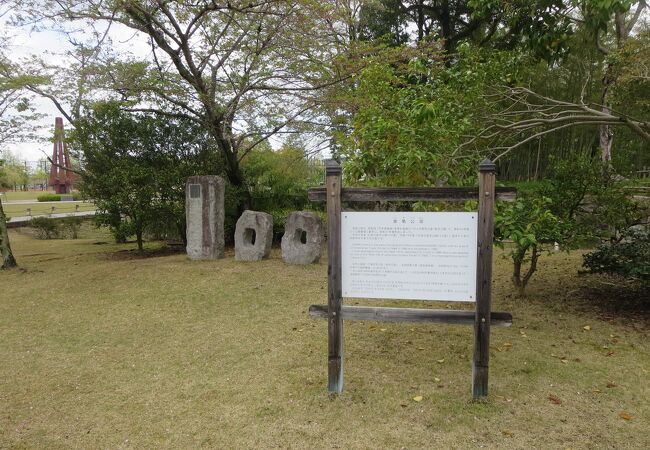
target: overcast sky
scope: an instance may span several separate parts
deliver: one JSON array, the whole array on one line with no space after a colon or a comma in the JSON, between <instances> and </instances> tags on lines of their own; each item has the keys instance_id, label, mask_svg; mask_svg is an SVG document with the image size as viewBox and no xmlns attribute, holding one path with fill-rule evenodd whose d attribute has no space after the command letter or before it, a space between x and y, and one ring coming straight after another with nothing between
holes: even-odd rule
<instances>
[{"instance_id":1,"label":"overcast sky","mask_svg":"<svg viewBox=\"0 0 650 450\"><path fill-rule=\"evenodd\" d=\"M0 36L9 36L10 57L15 62L22 58L35 55L52 62L61 60L61 54L71 47L67 39L63 34L52 31L33 31L26 27L17 28L9 25L0 17ZM110 34L114 47L143 57L149 53L149 47L145 40L134 35L132 30L113 24ZM34 162L44 157L44 151L51 157L53 145L49 142L39 142L35 141L15 143L7 146L8 150L17 155L19 159ZM43 127L42 135L44 139L48 139L53 135L55 118L62 116L49 99L35 97L32 103L37 112L44 115L42 120L38 121L38 125ZM70 125L64 120L64 129L70 129Z\"/></svg>"}]
</instances>

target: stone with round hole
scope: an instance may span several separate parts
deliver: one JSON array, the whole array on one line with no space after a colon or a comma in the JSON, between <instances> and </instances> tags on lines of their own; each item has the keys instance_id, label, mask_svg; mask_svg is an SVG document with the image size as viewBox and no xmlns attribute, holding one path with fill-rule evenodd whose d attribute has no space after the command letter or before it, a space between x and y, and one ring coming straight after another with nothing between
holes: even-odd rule
<instances>
[{"instance_id":1,"label":"stone with round hole","mask_svg":"<svg viewBox=\"0 0 650 450\"><path fill-rule=\"evenodd\" d=\"M322 221L320 217L314 213L302 211L295 211L290 214L286 222L284 234L281 241L282 255L284 262L291 264L299 264L303 265L317 263L320 259L324 238L324 229Z\"/></svg>"},{"instance_id":2,"label":"stone with round hole","mask_svg":"<svg viewBox=\"0 0 650 450\"><path fill-rule=\"evenodd\" d=\"M263 212L245 210L236 223L235 238L235 259L239 261L257 261L268 257L271 249L273 230L273 219L271 215Z\"/></svg>"}]
</instances>

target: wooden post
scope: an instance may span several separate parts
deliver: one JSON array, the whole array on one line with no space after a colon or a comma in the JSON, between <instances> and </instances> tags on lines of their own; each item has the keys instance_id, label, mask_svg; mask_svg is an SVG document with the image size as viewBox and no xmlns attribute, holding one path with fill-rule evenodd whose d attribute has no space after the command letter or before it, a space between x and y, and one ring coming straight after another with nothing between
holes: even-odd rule
<instances>
[{"instance_id":1,"label":"wooden post","mask_svg":"<svg viewBox=\"0 0 650 450\"><path fill-rule=\"evenodd\" d=\"M476 286L477 290L475 324L475 339L472 374L472 392L475 399L488 394L488 379L491 307L492 253L494 218L496 165L487 159L479 164L479 193L478 232L477 281Z\"/></svg>"},{"instance_id":2,"label":"wooden post","mask_svg":"<svg viewBox=\"0 0 650 450\"><path fill-rule=\"evenodd\" d=\"M343 322L341 312L342 293L341 262L341 187L342 171L340 165L333 160L327 160L326 165L327 219L328 223L328 350L328 391L340 393L343 387Z\"/></svg>"}]
</instances>

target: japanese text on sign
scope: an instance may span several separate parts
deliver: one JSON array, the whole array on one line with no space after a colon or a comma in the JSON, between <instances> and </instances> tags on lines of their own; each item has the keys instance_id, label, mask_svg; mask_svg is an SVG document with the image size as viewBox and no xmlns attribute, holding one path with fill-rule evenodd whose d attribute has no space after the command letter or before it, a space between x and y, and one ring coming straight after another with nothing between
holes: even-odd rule
<instances>
[{"instance_id":1,"label":"japanese text on sign","mask_svg":"<svg viewBox=\"0 0 650 450\"><path fill-rule=\"evenodd\" d=\"M475 301L476 293L477 229L477 213L429 212L425 213L403 212L342 212L342 279L343 297L381 298L456 301Z\"/></svg>"}]
</instances>

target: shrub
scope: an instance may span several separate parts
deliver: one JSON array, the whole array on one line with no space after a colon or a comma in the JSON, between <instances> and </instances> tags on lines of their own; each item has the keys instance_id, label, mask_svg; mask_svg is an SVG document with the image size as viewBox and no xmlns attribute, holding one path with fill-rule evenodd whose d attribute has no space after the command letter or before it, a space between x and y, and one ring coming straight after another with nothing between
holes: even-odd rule
<instances>
[{"instance_id":1,"label":"shrub","mask_svg":"<svg viewBox=\"0 0 650 450\"><path fill-rule=\"evenodd\" d=\"M620 241L601 244L596 251L584 255L583 266L593 273L606 273L619 275L632 280L637 280L645 284L650 284L650 233L646 231L641 231L629 230L624 233L623 237Z\"/></svg>"},{"instance_id":2,"label":"shrub","mask_svg":"<svg viewBox=\"0 0 650 450\"><path fill-rule=\"evenodd\" d=\"M83 222L83 218L76 216L69 216L61 219L60 224L63 229L70 235L71 239L78 239L78 233L80 229Z\"/></svg>"},{"instance_id":3,"label":"shrub","mask_svg":"<svg viewBox=\"0 0 650 450\"><path fill-rule=\"evenodd\" d=\"M34 228L37 232L38 239L48 239L59 238L61 234L61 230L60 228L61 222L58 220L45 217L35 217L30 220L30 226Z\"/></svg>"},{"instance_id":4,"label":"shrub","mask_svg":"<svg viewBox=\"0 0 650 450\"><path fill-rule=\"evenodd\" d=\"M243 170L250 186L249 190L252 209L268 213L273 216L273 243L279 243L284 232L285 223L290 212L313 208L319 206L309 203L307 196L307 188L321 184L323 177L322 167L315 166L306 158L301 144L297 142L288 142L281 149L274 151L268 146L260 146L249 153L243 163Z\"/></svg>"},{"instance_id":5,"label":"shrub","mask_svg":"<svg viewBox=\"0 0 650 450\"><path fill-rule=\"evenodd\" d=\"M46 194L42 194L37 197L37 201L40 202L60 201L62 197L58 194L48 193L44 193Z\"/></svg>"}]
</instances>

